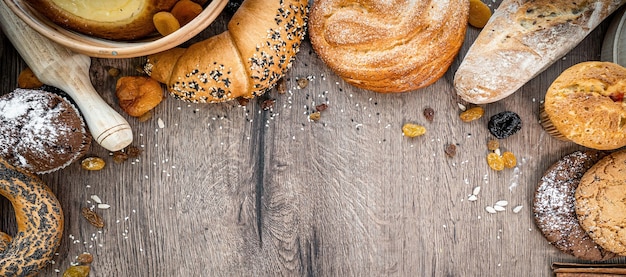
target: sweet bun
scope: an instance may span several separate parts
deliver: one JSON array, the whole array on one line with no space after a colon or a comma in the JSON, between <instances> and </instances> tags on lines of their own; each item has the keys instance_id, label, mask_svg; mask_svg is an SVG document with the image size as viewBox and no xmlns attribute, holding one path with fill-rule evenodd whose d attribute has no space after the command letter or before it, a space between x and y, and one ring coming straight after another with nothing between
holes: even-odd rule
<instances>
[{"instance_id":1,"label":"sweet bun","mask_svg":"<svg viewBox=\"0 0 626 277\"><path fill-rule=\"evenodd\" d=\"M135 1L117 0L100 1L78 0L25 0L30 6L55 23L66 28L85 34L107 39L116 40L131 40L144 37L155 32L153 20L153 15L160 11L170 10L178 0L139 0Z\"/></svg>"},{"instance_id":2,"label":"sweet bun","mask_svg":"<svg viewBox=\"0 0 626 277\"><path fill-rule=\"evenodd\" d=\"M541 123L545 130L553 136L562 140L573 142L586 147L601 150L611 150L626 146L626 104L624 100L624 92L626 92L626 68L614 63L608 62L589 61L577 64L567 69L560 74L547 90L541 116Z\"/></svg>"},{"instance_id":3,"label":"sweet bun","mask_svg":"<svg viewBox=\"0 0 626 277\"><path fill-rule=\"evenodd\" d=\"M434 83L447 71L463 43L469 14L469 2L465 0L437 1L367 1L322 0L314 2L310 13L309 34L313 48L326 65L347 82L357 87L378 92L402 92L419 89Z\"/></svg>"},{"instance_id":4,"label":"sweet bun","mask_svg":"<svg viewBox=\"0 0 626 277\"><path fill-rule=\"evenodd\" d=\"M16 167L32 172L40 174L52 172L65 167L80 158L89 150L92 138L87 131L82 117L73 104L66 99L54 93L41 90L17 89L11 93L4 95L0 98L0 156Z\"/></svg>"}]
</instances>

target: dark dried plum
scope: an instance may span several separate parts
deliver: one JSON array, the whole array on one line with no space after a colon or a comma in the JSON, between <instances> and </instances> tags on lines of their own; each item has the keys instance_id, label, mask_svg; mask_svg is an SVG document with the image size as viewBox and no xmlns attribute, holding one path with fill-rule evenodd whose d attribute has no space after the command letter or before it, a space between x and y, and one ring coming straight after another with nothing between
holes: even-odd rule
<instances>
[{"instance_id":1,"label":"dark dried plum","mask_svg":"<svg viewBox=\"0 0 626 277\"><path fill-rule=\"evenodd\" d=\"M518 114L510 111L505 111L494 115L491 117L488 123L488 128L491 134L495 137L499 139L503 139L508 137L514 134L520 130L522 126L522 121Z\"/></svg>"}]
</instances>

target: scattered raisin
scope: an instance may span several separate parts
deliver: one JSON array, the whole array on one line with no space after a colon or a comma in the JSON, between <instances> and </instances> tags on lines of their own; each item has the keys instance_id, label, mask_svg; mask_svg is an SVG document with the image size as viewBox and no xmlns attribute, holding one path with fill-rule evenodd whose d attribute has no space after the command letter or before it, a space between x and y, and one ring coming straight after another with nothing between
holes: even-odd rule
<instances>
[{"instance_id":1,"label":"scattered raisin","mask_svg":"<svg viewBox=\"0 0 626 277\"><path fill-rule=\"evenodd\" d=\"M129 158L133 159L139 157L140 154L141 156L142 150L135 146L131 146L133 145L126 147L126 152Z\"/></svg>"},{"instance_id":2,"label":"scattered raisin","mask_svg":"<svg viewBox=\"0 0 626 277\"><path fill-rule=\"evenodd\" d=\"M309 80L306 78L298 78L297 80L297 84L299 89L303 89L307 87L309 83Z\"/></svg>"},{"instance_id":3,"label":"scattered raisin","mask_svg":"<svg viewBox=\"0 0 626 277\"><path fill-rule=\"evenodd\" d=\"M286 80L284 78L280 78L278 82L276 87L279 94L285 94L287 91L287 87Z\"/></svg>"},{"instance_id":4,"label":"scattered raisin","mask_svg":"<svg viewBox=\"0 0 626 277\"><path fill-rule=\"evenodd\" d=\"M402 128L402 129L404 136L409 137L415 137L423 135L426 133L426 128L420 125L412 123L405 123Z\"/></svg>"},{"instance_id":5,"label":"scattered raisin","mask_svg":"<svg viewBox=\"0 0 626 277\"><path fill-rule=\"evenodd\" d=\"M427 107L423 110L423 114L427 121L431 122L433 121L435 112L433 108L429 107Z\"/></svg>"},{"instance_id":6,"label":"scattered raisin","mask_svg":"<svg viewBox=\"0 0 626 277\"><path fill-rule=\"evenodd\" d=\"M328 105L324 103L323 103L321 104L320 104L315 107L317 109L315 110L321 112L324 111L328 108Z\"/></svg>"},{"instance_id":7,"label":"scattered raisin","mask_svg":"<svg viewBox=\"0 0 626 277\"><path fill-rule=\"evenodd\" d=\"M487 162L490 168L494 170L499 171L503 170L505 165L504 164L504 159L499 155L496 153L492 152L487 155Z\"/></svg>"},{"instance_id":8,"label":"scattered raisin","mask_svg":"<svg viewBox=\"0 0 626 277\"><path fill-rule=\"evenodd\" d=\"M238 96L237 100L240 106L247 106L250 100L249 98L239 97Z\"/></svg>"},{"instance_id":9,"label":"scattered raisin","mask_svg":"<svg viewBox=\"0 0 626 277\"><path fill-rule=\"evenodd\" d=\"M103 228L105 225L103 219L94 211L86 207L82 207L81 212L82 216L91 224L95 227L99 228Z\"/></svg>"},{"instance_id":10,"label":"scattered raisin","mask_svg":"<svg viewBox=\"0 0 626 277\"><path fill-rule=\"evenodd\" d=\"M87 170L94 171L100 170L104 168L106 164L104 160L102 158L96 157L87 157L81 161L81 165L83 169Z\"/></svg>"},{"instance_id":11,"label":"scattered raisin","mask_svg":"<svg viewBox=\"0 0 626 277\"><path fill-rule=\"evenodd\" d=\"M119 76L120 72L121 71L117 68L113 67L111 67L107 72L109 76L114 77L115 77Z\"/></svg>"},{"instance_id":12,"label":"scattered raisin","mask_svg":"<svg viewBox=\"0 0 626 277\"><path fill-rule=\"evenodd\" d=\"M78 256L76 262L82 265L87 265L92 263L93 261L93 256L89 253L83 253L79 255Z\"/></svg>"},{"instance_id":13,"label":"scattered raisin","mask_svg":"<svg viewBox=\"0 0 626 277\"><path fill-rule=\"evenodd\" d=\"M470 0L469 18L468 19L469 24L477 28L483 28L491 17L491 11L489 7L480 0Z\"/></svg>"},{"instance_id":14,"label":"scattered raisin","mask_svg":"<svg viewBox=\"0 0 626 277\"><path fill-rule=\"evenodd\" d=\"M261 108L264 110L268 110L272 109L274 105L276 100L274 99L264 99L261 104Z\"/></svg>"},{"instance_id":15,"label":"scattered raisin","mask_svg":"<svg viewBox=\"0 0 626 277\"><path fill-rule=\"evenodd\" d=\"M493 151L500 148L499 141L495 139L490 139L487 144L488 150Z\"/></svg>"},{"instance_id":16,"label":"scattered raisin","mask_svg":"<svg viewBox=\"0 0 626 277\"><path fill-rule=\"evenodd\" d=\"M464 111L460 114L460 119L464 122L470 122L476 120L480 118L484 115L484 110L481 106L477 106L471 108Z\"/></svg>"},{"instance_id":17,"label":"scattered raisin","mask_svg":"<svg viewBox=\"0 0 626 277\"><path fill-rule=\"evenodd\" d=\"M445 154L449 157L454 157L456 154L456 145L452 144L447 144L444 150Z\"/></svg>"},{"instance_id":18,"label":"scattered raisin","mask_svg":"<svg viewBox=\"0 0 626 277\"><path fill-rule=\"evenodd\" d=\"M63 273L63 277L85 277L89 276L90 270L90 266L86 265L74 265L76 266L71 266Z\"/></svg>"},{"instance_id":19,"label":"scattered raisin","mask_svg":"<svg viewBox=\"0 0 626 277\"><path fill-rule=\"evenodd\" d=\"M488 123L488 128L491 134L495 137L499 139L503 139L508 137L514 134L522 128L522 122L520 118L516 113L509 111L504 111L492 116Z\"/></svg>"},{"instance_id":20,"label":"scattered raisin","mask_svg":"<svg viewBox=\"0 0 626 277\"><path fill-rule=\"evenodd\" d=\"M321 119L321 113L319 111L315 111L317 112L314 112L309 115L309 119L314 120L312 121L317 121Z\"/></svg>"},{"instance_id":21,"label":"scattered raisin","mask_svg":"<svg viewBox=\"0 0 626 277\"><path fill-rule=\"evenodd\" d=\"M504 162L504 166L507 168L514 168L516 165L516 159L515 155L511 152L507 151L507 152L502 153L502 157Z\"/></svg>"}]
</instances>

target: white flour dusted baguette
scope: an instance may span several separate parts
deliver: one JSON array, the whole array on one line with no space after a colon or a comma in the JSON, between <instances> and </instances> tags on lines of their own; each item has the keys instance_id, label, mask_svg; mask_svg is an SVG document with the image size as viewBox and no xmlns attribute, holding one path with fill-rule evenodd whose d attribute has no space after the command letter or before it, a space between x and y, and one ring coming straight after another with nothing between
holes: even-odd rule
<instances>
[{"instance_id":1,"label":"white flour dusted baguette","mask_svg":"<svg viewBox=\"0 0 626 277\"><path fill-rule=\"evenodd\" d=\"M491 103L506 97L513 93L556 61L564 56L589 34L594 28L621 5L626 3L626 0L598 0L576 1L546 0L504 0L496 10L469 50L455 74L454 83L458 95L466 101L477 104Z\"/></svg>"}]
</instances>

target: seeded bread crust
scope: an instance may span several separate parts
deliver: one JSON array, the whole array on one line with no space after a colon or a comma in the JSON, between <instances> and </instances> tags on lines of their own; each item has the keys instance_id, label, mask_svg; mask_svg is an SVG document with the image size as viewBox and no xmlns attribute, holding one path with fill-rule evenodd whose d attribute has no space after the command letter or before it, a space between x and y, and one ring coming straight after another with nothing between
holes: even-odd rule
<instances>
[{"instance_id":1,"label":"seeded bread crust","mask_svg":"<svg viewBox=\"0 0 626 277\"><path fill-rule=\"evenodd\" d=\"M622 0L597 0L575 1L553 0L504 0L494 12L492 17L471 46L455 74L454 83L458 95L466 101L477 104L491 103L509 96L571 50L591 32L600 23L626 1Z\"/></svg>"},{"instance_id":2,"label":"seeded bread crust","mask_svg":"<svg viewBox=\"0 0 626 277\"><path fill-rule=\"evenodd\" d=\"M542 177L536 189L533 204L533 212L535 223L549 243L565 253L572 255L576 258L593 261L600 261L613 258L618 255L605 250L594 242L580 225L577 218L575 204L575 192L584 173L606 154L596 151L577 151L565 156L548 168Z\"/></svg>"},{"instance_id":3,"label":"seeded bread crust","mask_svg":"<svg viewBox=\"0 0 626 277\"><path fill-rule=\"evenodd\" d=\"M626 104L623 100L626 89L626 68L614 63L591 61L577 64L567 69L552 83L546 94L544 104L545 118L543 123L544 127L552 127L564 138L586 147L601 150L611 150L626 146Z\"/></svg>"},{"instance_id":4,"label":"seeded bread crust","mask_svg":"<svg viewBox=\"0 0 626 277\"><path fill-rule=\"evenodd\" d=\"M583 228L596 243L607 250L623 256L626 255L626 204L624 200L626 196L626 151L623 150L612 154L602 159L587 171L583 176L575 193L576 205L576 212L580 223Z\"/></svg>"},{"instance_id":5,"label":"seeded bread crust","mask_svg":"<svg viewBox=\"0 0 626 277\"><path fill-rule=\"evenodd\" d=\"M0 231L0 276L31 276L36 275L38 271L47 266L54 256L62 238L64 219L61 206L56 197L44 183L35 175L12 166L0 158L0 194L9 200L13 204L17 226L17 233L12 237Z\"/></svg>"},{"instance_id":6,"label":"seeded bread crust","mask_svg":"<svg viewBox=\"0 0 626 277\"><path fill-rule=\"evenodd\" d=\"M457 55L463 43L469 14L469 4L468 0L434 1L367 1L322 0L314 2L311 12L309 36L315 51L328 67L350 84L357 87L382 93L411 91L428 86L441 78Z\"/></svg>"},{"instance_id":7,"label":"seeded bread crust","mask_svg":"<svg viewBox=\"0 0 626 277\"><path fill-rule=\"evenodd\" d=\"M305 35L308 13L308 0L245 0L228 23L228 31L194 44L187 49L177 48L149 56L144 69L153 78L167 85L169 92L177 99L192 102L208 103L228 101L239 97L250 98L260 95L271 89L290 67Z\"/></svg>"}]
</instances>

